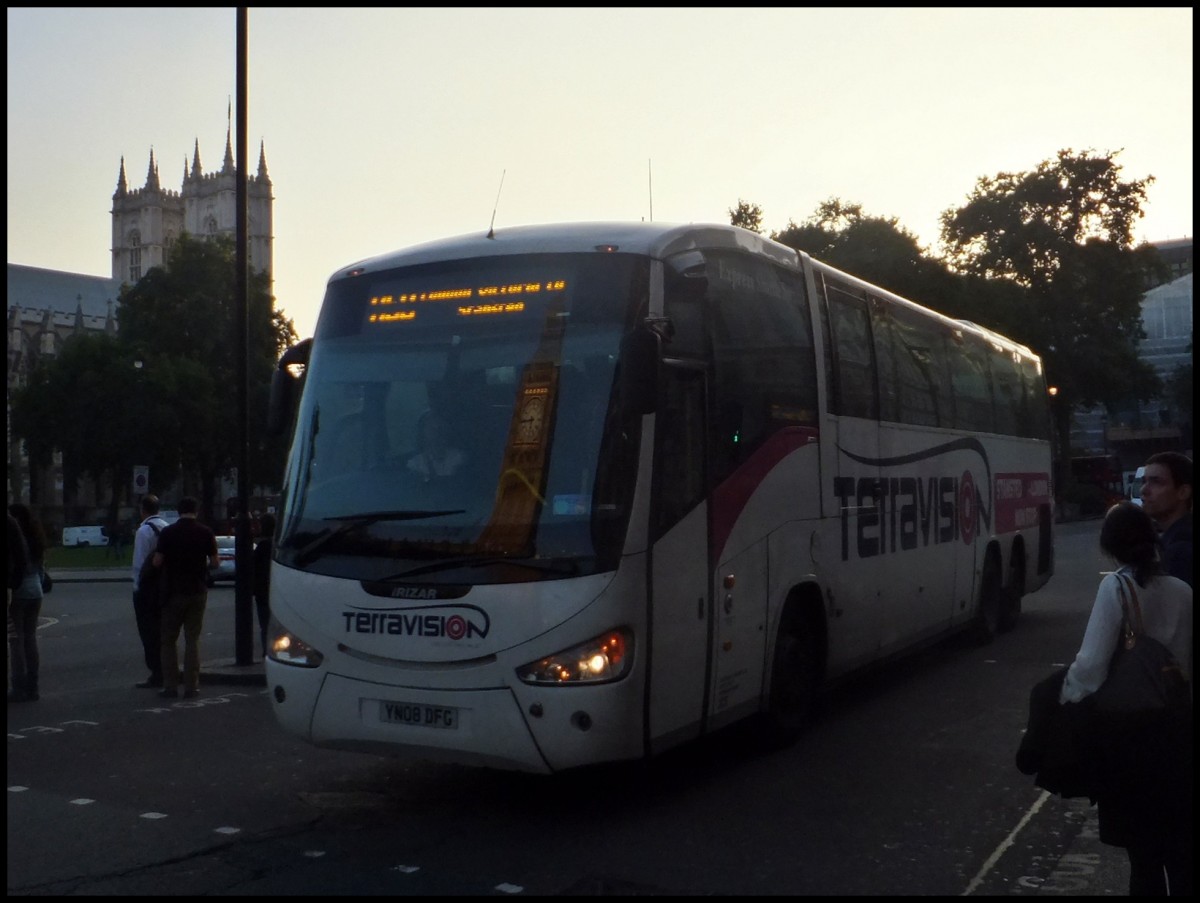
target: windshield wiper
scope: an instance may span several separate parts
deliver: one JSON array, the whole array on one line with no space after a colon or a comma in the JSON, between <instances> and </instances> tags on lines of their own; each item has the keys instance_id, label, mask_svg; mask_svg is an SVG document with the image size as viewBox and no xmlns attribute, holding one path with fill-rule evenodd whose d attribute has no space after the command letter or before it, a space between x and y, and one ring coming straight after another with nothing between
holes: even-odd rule
<instances>
[{"instance_id":1,"label":"windshield wiper","mask_svg":"<svg viewBox=\"0 0 1200 903\"><path fill-rule=\"evenodd\" d=\"M579 573L579 563L572 559L545 559L517 558L502 556L459 556L425 564L380 578L378 582L386 582L439 571L457 568L478 568L501 564L513 565L542 572L572 575Z\"/></svg>"},{"instance_id":2,"label":"windshield wiper","mask_svg":"<svg viewBox=\"0 0 1200 903\"><path fill-rule=\"evenodd\" d=\"M464 513L465 509L451 509L447 510L404 510L371 512L354 515L325 518L325 520L344 521L335 529L326 528L294 555L295 566L302 566L315 559L320 550L333 540L357 529L382 521L397 521L412 520Z\"/></svg>"}]
</instances>

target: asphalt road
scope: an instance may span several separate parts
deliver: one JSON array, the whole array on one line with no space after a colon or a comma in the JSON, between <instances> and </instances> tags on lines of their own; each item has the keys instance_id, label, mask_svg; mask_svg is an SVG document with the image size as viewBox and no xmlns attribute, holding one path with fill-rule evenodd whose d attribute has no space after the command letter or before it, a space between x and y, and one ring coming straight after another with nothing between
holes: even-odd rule
<instances>
[{"instance_id":1,"label":"asphalt road","mask_svg":"<svg viewBox=\"0 0 1200 903\"><path fill-rule=\"evenodd\" d=\"M1045 795L1013 767L1030 685L1075 654L1101 568L1094 521L1058 528L1056 576L1048 587L1027 597L1021 624L986 648L955 639L835 692L823 720L791 750L764 753L735 728L647 763L604 767L545 777L314 749L282 733L275 724L265 686L206 682L199 699L166 703L132 684L143 677L127 584L60 583L43 606L41 701L8 707L8 894L68 894L719 895L1124 895L1128 886L1124 852L1098 845L1092 807ZM221 585L211 593L202 648L206 662L233 656L233 588Z\"/></svg>"}]
</instances>

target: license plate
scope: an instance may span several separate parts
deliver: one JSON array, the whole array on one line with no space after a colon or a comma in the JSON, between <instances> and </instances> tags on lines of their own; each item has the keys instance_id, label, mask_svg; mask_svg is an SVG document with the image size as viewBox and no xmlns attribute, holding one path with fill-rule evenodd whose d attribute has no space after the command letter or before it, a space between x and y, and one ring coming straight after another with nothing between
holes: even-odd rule
<instances>
[{"instance_id":1,"label":"license plate","mask_svg":"<svg viewBox=\"0 0 1200 903\"><path fill-rule=\"evenodd\" d=\"M415 703L380 701L380 718L383 722L435 728L458 729L458 708Z\"/></svg>"}]
</instances>

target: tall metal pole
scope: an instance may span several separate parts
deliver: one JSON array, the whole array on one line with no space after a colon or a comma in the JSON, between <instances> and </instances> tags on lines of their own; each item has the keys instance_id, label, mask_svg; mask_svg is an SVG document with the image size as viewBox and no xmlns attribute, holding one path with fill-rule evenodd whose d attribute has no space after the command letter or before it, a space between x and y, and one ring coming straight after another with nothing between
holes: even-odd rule
<instances>
[{"instance_id":1,"label":"tall metal pole","mask_svg":"<svg viewBox=\"0 0 1200 903\"><path fill-rule=\"evenodd\" d=\"M253 660L252 540L249 513L249 401L248 229L247 82L247 8L238 7L236 11L237 128L236 185L236 268L237 303L239 450L238 483L238 513L235 531L235 640L237 665L251 665Z\"/></svg>"}]
</instances>

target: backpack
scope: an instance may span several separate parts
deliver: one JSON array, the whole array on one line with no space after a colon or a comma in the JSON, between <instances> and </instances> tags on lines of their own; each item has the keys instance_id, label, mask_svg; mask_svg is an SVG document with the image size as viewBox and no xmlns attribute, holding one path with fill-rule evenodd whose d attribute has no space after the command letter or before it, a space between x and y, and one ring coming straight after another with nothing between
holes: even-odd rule
<instances>
[{"instance_id":1,"label":"backpack","mask_svg":"<svg viewBox=\"0 0 1200 903\"><path fill-rule=\"evenodd\" d=\"M148 599L152 601L159 595L162 588L162 568L153 566L154 555L157 549L157 542L163 528L151 522L149 524L155 535L155 547L148 552L139 571L137 588L139 593L144 595Z\"/></svg>"}]
</instances>

